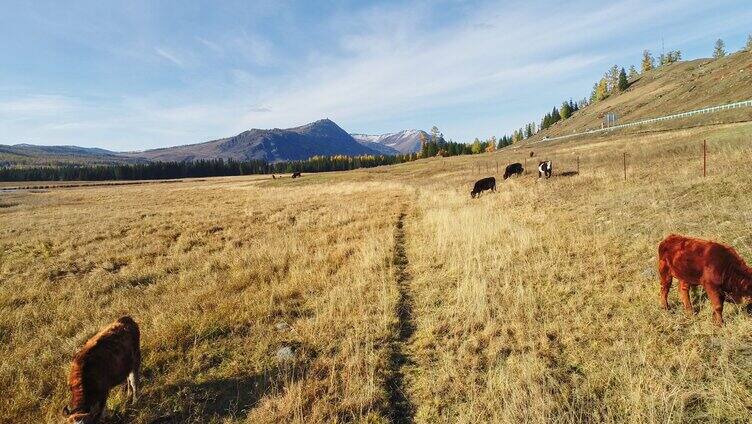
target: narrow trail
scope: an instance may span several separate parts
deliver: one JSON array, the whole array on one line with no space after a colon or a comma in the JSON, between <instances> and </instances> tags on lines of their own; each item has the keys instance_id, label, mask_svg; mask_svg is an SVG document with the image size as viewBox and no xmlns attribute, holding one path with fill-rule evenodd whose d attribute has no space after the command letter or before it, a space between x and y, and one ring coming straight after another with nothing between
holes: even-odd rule
<instances>
[{"instance_id":1,"label":"narrow trail","mask_svg":"<svg viewBox=\"0 0 752 424\"><path fill-rule=\"evenodd\" d=\"M405 376L406 368L412 364L407 346L415 330L415 325L413 317L413 300L410 288L410 276L408 270L408 260L405 249L405 239L404 222L406 213L403 209L396 223L394 238L395 243L393 260L396 276L396 281L399 293L399 297L396 307L398 322L392 345L392 351L390 361L391 369L390 378L386 381L389 394L389 417L392 423L397 424L413 423L414 408L407 394Z\"/></svg>"}]
</instances>

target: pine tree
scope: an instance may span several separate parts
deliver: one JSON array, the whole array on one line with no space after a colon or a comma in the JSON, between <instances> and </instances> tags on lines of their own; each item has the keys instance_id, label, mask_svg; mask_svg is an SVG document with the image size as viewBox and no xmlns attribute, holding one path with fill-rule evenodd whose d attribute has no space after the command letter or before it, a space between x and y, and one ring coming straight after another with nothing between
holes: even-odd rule
<instances>
[{"instance_id":1,"label":"pine tree","mask_svg":"<svg viewBox=\"0 0 752 424\"><path fill-rule=\"evenodd\" d=\"M752 34L749 34L747 40L746 45L745 47L747 51L752 51Z\"/></svg>"},{"instance_id":2,"label":"pine tree","mask_svg":"<svg viewBox=\"0 0 752 424\"><path fill-rule=\"evenodd\" d=\"M718 39L715 43L714 49L713 56L716 59L721 58L726 56L725 44L722 39Z\"/></svg>"},{"instance_id":3,"label":"pine tree","mask_svg":"<svg viewBox=\"0 0 752 424\"><path fill-rule=\"evenodd\" d=\"M569 102L565 101L566 102L563 102L561 107L560 114L562 119L567 119L571 116L572 112L572 108Z\"/></svg>"},{"instance_id":4,"label":"pine tree","mask_svg":"<svg viewBox=\"0 0 752 424\"><path fill-rule=\"evenodd\" d=\"M634 65L631 65L628 72L628 80L633 81L635 81L639 76L639 74Z\"/></svg>"},{"instance_id":5,"label":"pine tree","mask_svg":"<svg viewBox=\"0 0 752 424\"><path fill-rule=\"evenodd\" d=\"M626 73L624 68L621 68L619 75L618 82L618 87L619 91L624 91L628 88L629 84L628 82Z\"/></svg>"},{"instance_id":6,"label":"pine tree","mask_svg":"<svg viewBox=\"0 0 752 424\"><path fill-rule=\"evenodd\" d=\"M561 116L559 110L555 107L554 107L551 115L553 123L557 122L561 120Z\"/></svg>"},{"instance_id":7,"label":"pine tree","mask_svg":"<svg viewBox=\"0 0 752 424\"><path fill-rule=\"evenodd\" d=\"M595 83L594 83L592 91L589 99L590 103L595 103L597 100L598 102L598 91L599 83L597 82Z\"/></svg>"},{"instance_id":8,"label":"pine tree","mask_svg":"<svg viewBox=\"0 0 752 424\"><path fill-rule=\"evenodd\" d=\"M673 50L661 55L659 58L659 65L662 66L670 64L681 60L682 54L680 50Z\"/></svg>"},{"instance_id":9,"label":"pine tree","mask_svg":"<svg viewBox=\"0 0 752 424\"><path fill-rule=\"evenodd\" d=\"M641 64L641 69L643 73L649 71L653 70L655 67L655 62L653 57L650 51L648 50L644 50L643 52L643 56Z\"/></svg>"}]
</instances>

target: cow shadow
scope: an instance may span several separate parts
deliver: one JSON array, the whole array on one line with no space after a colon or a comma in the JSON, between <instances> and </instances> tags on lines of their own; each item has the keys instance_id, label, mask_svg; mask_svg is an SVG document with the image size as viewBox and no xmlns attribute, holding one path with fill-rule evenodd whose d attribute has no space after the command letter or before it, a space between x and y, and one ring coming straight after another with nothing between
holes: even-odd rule
<instances>
[{"instance_id":1,"label":"cow shadow","mask_svg":"<svg viewBox=\"0 0 752 424\"><path fill-rule=\"evenodd\" d=\"M137 405L121 413L109 412L109 416L101 422L108 424L122 424L134 422L136 410L145 408L154 410L154 415L146 421L152 424L174 424L188 422L206 422L214 420L222 422L228 419L244 419L265 395L279 385L279 372L275 370L264 374L212 379L198 383L187 381L166 386L150 393L145 393ZM172 399L169 405L163 404L155 407L159 400Z\"/></svg>"},{"instance_id":2,"label":"cow shadow","mask_svg":"<svg viewBox=\"0 0 752 424\"><path fill-rule=\"evenodd\" d=\"M558 176L565 177L570 177L574 176L579 175L579 172L575 171L564 171L566 172L559 173Z\"/></svg>"}]
</instances>

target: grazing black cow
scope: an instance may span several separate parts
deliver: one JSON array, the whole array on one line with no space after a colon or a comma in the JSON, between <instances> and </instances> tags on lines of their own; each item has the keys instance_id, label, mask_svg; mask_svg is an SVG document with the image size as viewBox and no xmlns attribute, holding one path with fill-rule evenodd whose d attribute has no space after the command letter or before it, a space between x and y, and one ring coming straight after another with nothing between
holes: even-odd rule
<instances>
[{"instance_id":1,"label":"grazing black cow","mask_svg":"<svg viewBox=\"0 0 752 424\"><path fill-rule=\"evenodd\" d=\"M276 179L276 177L273 173L272 175L273 179Z\"/></svg>"},{"instance_id":2,"label":"grazing black cow","mask_svg":"<svg viewBox=\"0 0 752 424\"><path fill-rule=\"evenodd\" d=\"M505 180L511 176L514 175L521 175L524 171L522 164L518 163L514 163L507 166L504 173L503 178Z\"/></svg>"},{"instance_id":3,"label":"grazing black cow","mask_svg":"<svg viewBox=\"0 0 752 424\"><path fill-rule=\"evenodd\" d=\"M549 159L549 161L545 161L539 162L538 169L539 174L539 178L545 176L546 178L550 178L552 174L552 163Z\"/></svg>"},{"instance_id":4,"label":"grazing black cow","mask_svg":"<svg viewBox=\"0 0 752 424\"><path fill-rule=\"evenodd\" d=\"M294 172L292 175L292 179L297 178L302 176L300 172Z\"/></svg>"},{"instance_id":5,"label":"grazing black cow","mask_svg":"<svg viewBox=\"0 0 752 424\"><path fill-rule=\"evenodd\" d=\"M475 198L475 197L480 195L483 191L489 190L496 191L496 181L494 177L488 177L477 181L474 185L474 187L471 193L471 198Z\"/></svg>"}]
</instances>

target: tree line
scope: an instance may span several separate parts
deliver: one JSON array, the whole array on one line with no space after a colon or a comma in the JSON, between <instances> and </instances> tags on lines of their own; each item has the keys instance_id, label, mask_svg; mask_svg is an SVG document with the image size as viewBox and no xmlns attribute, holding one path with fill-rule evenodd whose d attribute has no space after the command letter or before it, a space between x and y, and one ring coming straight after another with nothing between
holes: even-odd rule
<instances>
[{"instance_id":1,"label":"tree line","mask_svg":"<svg viewBox=\"0 0 752 424\"><path fill-rule=\"evenodd\" d=\"M82 181L170 179L261 174L280 174L296 172L321 172L350 170L403 163L434 156L451 156L483 153L512 143L512 139L505 136L498 142L495 137L482 142L477 139L471 143L464 143L445 140L443 134L434 125L429 138L422 135L420 152L408 154L347 156L343 155L327 156L314 156L305 160L277 162L268 162L264 160L252 160L242 161L230 159L212 159L181 162L177 161L128 164L101 164L97 165L75 164L41 165L37 166L10 166L0 167L0 181Z\"/></svg>"},{"instance_id":2,"label":"tree line","mask_svg":"<svg viewBox=\"0 0 752 424\"><path fill-rule=\"evenodd\" d=\"M315 156L305 160L278 162L272 163L262 160L239 161L231 159L226 160L222 159L199 160L188 162L156 162L133 164L101 165L74 165L19 167L0 167L0 181L92 181L115 180L145 180L244 175L304 172L340 171L403 163L418 159L419 155L414 153L386 156Z\"/></svg>"}]
</instances>

